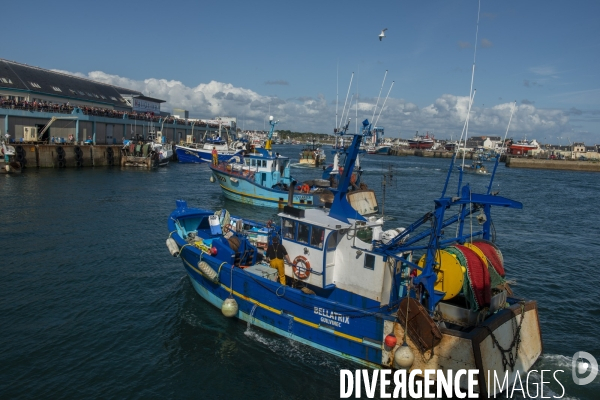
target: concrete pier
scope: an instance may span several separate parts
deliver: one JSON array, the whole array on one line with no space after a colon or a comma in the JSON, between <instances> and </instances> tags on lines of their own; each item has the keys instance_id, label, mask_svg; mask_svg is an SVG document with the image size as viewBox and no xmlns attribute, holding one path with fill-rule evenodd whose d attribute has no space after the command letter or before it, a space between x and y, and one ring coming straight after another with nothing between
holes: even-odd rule
<instances>
[{"instance_id":1,"label":"concrete pier","mask_svg":"<svg viewBox=\"0 0 600 400\"><path fill-rule=\"evenodd\" d=\"M121 165L121 146L117 145L82 145L62 144L58 145L50 144L25 144L14 144L16 152L15 159L27 168L66 168L99 167L117 165Z\"/></svg>"},{"instance_id":2,"label":"concrete pier","mask_svg":"<svg viewBox=\"0 0 600 400\"><path fill-rule=\"evenodd\" d=\"M527 168L540 169L559 170L582 171L600 172L600 162L592 161L559 160L545 159L522 158L514 157L508 157L506 161L506 166L513 168Z\"/></svg>"},{"instance_id":3,"label":"concrete pier","mask_svg":"<svg viewBox=\"0 0 600 400\"><path fill-rule=\"evenodd\" d=\"M397 148L393 148L390 155L401 156L414 156L430 158L452 158L453 152L442 150L425 150L411 149ZM465 159L473 159L473 153L467 153ZM462 154L460 156L462 159Z\"/></svg>"}]
</instances>

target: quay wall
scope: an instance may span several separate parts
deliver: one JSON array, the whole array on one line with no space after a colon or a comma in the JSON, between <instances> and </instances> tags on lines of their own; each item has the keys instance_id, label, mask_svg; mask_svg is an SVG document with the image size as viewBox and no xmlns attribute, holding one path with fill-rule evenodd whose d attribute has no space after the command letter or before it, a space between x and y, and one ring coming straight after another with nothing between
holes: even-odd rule
<instances>
[{"instance_id":1,"label":"quay wall","mask_svg":"<svg viewBox=\"0 0 600 400\"><path fill-rule=\"evenodd\" d=\"M516 168L526 168L541 169L560 170L585 171L600 172L600 163L591 161L560 160L536 159L508 157L506 164L507 167Z\"/></svg>"},{"instance_id":2,"label":"quay wall","mask_svg":"<svg viewBox=\"0 0 600 400\"><path fill-rule=\"evenodd\" d=\"M24 164L25 168L70 168L116 166L120 165L122 154L120 145L60 145L35 144L19 144L14 146L17 151L16 160Z\"/></svg>"},{"instance_id":3,"label":"quay wall","mask_svg":"<svg viewBox=\"0 0 600 400\"><path fill-rule=\"evenodd\" d=\"M414 156L430 158L452 158L453 152L446 151L440 150L433 151L429 150L405 149L393 148L390 155L401 156ZM465 159L472 159L473 155L472 153L467 153ZM462 158L462 155L459 156Z\"/></svg>"}]
</instances>

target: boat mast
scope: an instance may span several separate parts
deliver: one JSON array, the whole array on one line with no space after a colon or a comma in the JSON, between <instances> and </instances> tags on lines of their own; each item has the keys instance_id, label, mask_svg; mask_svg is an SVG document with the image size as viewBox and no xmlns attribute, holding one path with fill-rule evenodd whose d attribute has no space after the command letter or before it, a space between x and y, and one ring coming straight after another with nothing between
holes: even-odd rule
<instances>
[{"instance_id":1,"label":"boat mast","mask_svg":"<svg viewBox=\"0 0 600 400\"><path fill-rule=\"evenodd\" d=\"M466 124L464 146L462 164L461 174L464 169L466 153L466 146L468 134L468 126L470 114L471 109L474 97L474 91L473 87L474 79L474 74L476 62L476 52L477 46L478 34L480 15L480 0L479 0L478 5L478 14L477 19L475 40L474 47L474 57L473 61L472 70L470 90L470 101L466 120Z\"/></svg>"},{"instance_id":2,"label":"boat mast","mask_svg":"<svg viewBox=\"0 0 600 400\"><path fill-rule=\"evenodd\" d=\"M388 71L389 70L385 70L384 76L380 90L377 100L376 104L373 110L373 114L371 120L371 121L375 120L375 114L378 104L381 94L386 78ZM373 139L372 141L375 146L377 139L376 131L374 135L373 134ZM377 126L376 122L373 126Z\"/></svg>"},{"instance_id":3,"label":"boat mast","mask_svg":"<svg viewBox=\"0 0 600 400\"><path fill-rule=\"evenodd\" d=\"M383 108L384 108L390 93L395 82L396 81L392 81L392 83L389 89L383 104L381 108L373 126L376 127L379 119L381 115Z\"/></svg>"},{"instance_id":4,"label":"boat mast","mask_svg":"<svg viewBox=\"0 0 600 400\"><path fill-rule=\"evenodd\" d=\"M345 113L348 98L351 87L354 74L354 71L351 75L351 77L348 89L347 94L342 112L342 118L340 119L340 123L345 120L344 115L344 111ZM341 128L340 126L339 128Z\"/></svg>"},{"instance_id":5,"label":"boat mast","mask_svg":"<svg viewBox=\"0 0 600 400\"><path fill-rule=\"evenodd\" d=\"M466 146L468 133L468 123L473 102L475 97L476 89L473 89L474 79L474 74L476 62L476 53L478 36L478 32L480 16L480 0L478 1L478 13L476 27L476 31L474 49L474 57L472 67L472 71L470 87L469 103L468 110L464 126L455 149L442 193L442 197L444 197L446 192L450 177L453 171L455 160L462 143L463 143L463 155L462 166L459 172L459 178L457 191L457 195L460 195L460 189L462 182L462 178L464 167L466 151ZM463 140L463 135L464 137L464 143Z\"/></svg>"},{"instance_id":6,"label":"boat mast","mask_svg":"<svg viewBox=\"0 0 600 400\"><path fill-rule=\"evenodd\" d=\"M516 101L514 101L509 120L505 134L501 150L497 155L496 153L496 158L493 169L492 174L490 178L490 182L488 188L487 194L490 194L491 192L493 180L496 172L497 167L499 163L500 156L504 153L504 147L505 145L508 132L516 105Z\"/></svg>"}]
</instances>

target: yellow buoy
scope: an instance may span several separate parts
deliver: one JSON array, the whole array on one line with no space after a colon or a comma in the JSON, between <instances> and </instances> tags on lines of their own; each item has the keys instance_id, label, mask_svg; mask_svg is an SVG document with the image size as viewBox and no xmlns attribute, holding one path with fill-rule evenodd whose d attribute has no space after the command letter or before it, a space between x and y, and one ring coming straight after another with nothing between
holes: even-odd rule
<instances>
[{"instance_id":1,"label":"yellow buoy","mask_svg":"<svg viewBox=\"0 0 600 400\"><path fill-rule=\"evenodd\" d=\"M444 300L447 300L453 298L461 292L463 286L465 269L454 255L444 250L438 250L436 258L436 265L434 266L434 270L437 274L437 278L434 289L445 293ZM421 267L425 267L426 255L423 255L417 264ZM416 274L420 274L419 269Z\"/></svg>"}]
</instances>

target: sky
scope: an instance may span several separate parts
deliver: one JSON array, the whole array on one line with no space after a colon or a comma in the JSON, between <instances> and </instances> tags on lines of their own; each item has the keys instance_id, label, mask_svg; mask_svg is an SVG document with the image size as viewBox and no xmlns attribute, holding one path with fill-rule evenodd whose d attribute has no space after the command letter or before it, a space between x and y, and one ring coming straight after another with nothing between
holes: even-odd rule
<instances>
[{"instance_id":1,"label":"sky","mask_svg":"<svg viewBox=\"0 0 600 400\"><path fill-rule=\"evenodd\" d=\"M534 139L541 143L564 144L583 142L587 145L600 144L600 2L593 0L520 0L490 1L478 0L280 1L101 1L44 1L31 0L5 2L2 7L2 28L4 39L0 41L0 58L59 71L140 91L146 95L164 100L160 110L170 112L175 108L188 109L191 118L237 117L238 127L248 130L268 129L269 114L280 121L276 128L298 132L330 133L350 117L350 133L366 118L384 127L386 136L408 138L427 133L441 139L458 139L464 131L465 122L469 113L468 136L508 136L515 140ZM379 41L378 34L386 27L386 37ZM471 85L475 93L469 114Z\"/></svg>"}]
</instances>

